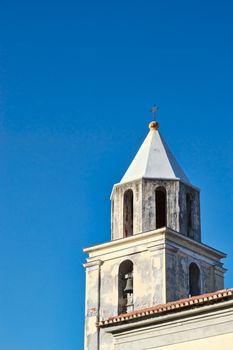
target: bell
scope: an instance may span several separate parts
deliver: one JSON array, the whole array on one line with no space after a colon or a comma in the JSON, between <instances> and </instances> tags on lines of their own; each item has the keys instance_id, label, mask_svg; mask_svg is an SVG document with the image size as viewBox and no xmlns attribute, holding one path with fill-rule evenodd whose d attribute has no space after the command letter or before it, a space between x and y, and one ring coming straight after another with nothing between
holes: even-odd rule
<instances>
[{"instance_id":1,"label":"bell","mask_svg":"<svg viewBox=\"0 0 233 350\"><path fill-rule=\"evenodd\" d=\"M128 277L126 283L126 285L124 291L126 293L132 293L133 291L133 279L132 277Z\"/></svg>"}]
</instances>

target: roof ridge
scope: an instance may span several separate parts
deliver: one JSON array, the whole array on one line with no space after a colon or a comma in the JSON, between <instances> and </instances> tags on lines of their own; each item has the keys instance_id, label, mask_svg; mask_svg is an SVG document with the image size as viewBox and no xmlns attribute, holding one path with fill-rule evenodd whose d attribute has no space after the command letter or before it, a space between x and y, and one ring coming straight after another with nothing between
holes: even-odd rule
<instances>
[{"instance_id":1,"label":"roof ridge","mask_svg":"<svg viewBox=\"0 0 233 350\"><path fill-rule=\"evenodd\" d=\"M149 150L147 154L147 156L145 168L145 174L142 175L145 175L147 173L149 164L149 161L151 150L153 139L153 133L157 132L153 129L151 129L148 136L150 135L149 146Z\"/></svg>"}]
</instances>

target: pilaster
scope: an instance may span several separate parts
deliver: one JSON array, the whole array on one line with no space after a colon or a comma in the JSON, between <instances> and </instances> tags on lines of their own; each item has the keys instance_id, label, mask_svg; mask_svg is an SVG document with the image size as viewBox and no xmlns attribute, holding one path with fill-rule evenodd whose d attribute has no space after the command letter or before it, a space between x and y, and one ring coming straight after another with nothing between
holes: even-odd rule
<instances>
[{"instance_id":1,"label":"pilaster","mask_svg":"<svg viewBox=\"0 0 233 350\"><path fill-rule=\"evenodd\" d=\"M88 262L83 265L86 269L86 289L85 312L85 350L99 350L99 331L96 325L99 320L100 295L100 273L102 262L101 260L95 260L97 261Z\"/></svg>"}]
</instances>

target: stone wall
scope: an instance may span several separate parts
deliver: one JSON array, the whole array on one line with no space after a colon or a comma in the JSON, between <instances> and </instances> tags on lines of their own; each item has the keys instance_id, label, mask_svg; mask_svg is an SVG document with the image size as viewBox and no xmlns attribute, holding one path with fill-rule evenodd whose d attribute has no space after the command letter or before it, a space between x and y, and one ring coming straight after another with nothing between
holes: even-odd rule
<instances>
[{"instance_id":1,"label":"stone wall","mask_svg":"<svg viewBox=\"0 0 233 350\"><path fill-rule=\"evenodd\" d=\"M194 239L195 240L200 242L201 240L201 231L200 208L200 194L199 190L195 189L180 182L179 185L179 232ZM191 196L192 200L192 215L191 213L192 226L190 230L190 232L188 232L187 227L188 225L187 220L186 195L188 194Z\"/></svg>"},{"instance_id":2,"label":"stone wall","mask_svg":"<svg viewBox=\"0 0 233 350\"><path fill-rule=\"evenodd\" d=\"M133 234L136 234L142 232L142 184L141 180L133 182L114 186L111 198L112 205L111 208L111 227L112 231L111 234L112 241L124 237L124 229L123 225L124 219L123 211L124 201L124 194L127 190L131 189L134 195L133 198L134 215L133 224Z\"/></svg>"},{"instance_id":3,"label":"stone wall","mask_svg":"<svg viewBox=\"0 0 233 350\"><path fill-rule=\"evenodd\" d=\"M162 187L166 190L166 226L171 229L189 237L201 242L200 206L200 195L198 190L190 186L184 184L177 180L164 180L142 179L140 180L123 184L119 184L114 186L111 198L112 202L111 220L112 224L112 240L118 239L124 237L124 218L123 214L124 202L124 194L127 190L132 189L134 196L133 203L134 209L133 230L133 234L136 234L156 229L156 223L155 192L157 188ZM188 224L186 201L186 195L189 194L192 199L192 212L191 216L192 226L189 231L187 230Z\"/></svg>"},{"instance_id":4,"label":"stone wall","mask_svg":"<svg viewBox=\"0 0 233 350\"><path fill-rule=\"evenodd\" d=\"M160 180L156 180L144 179L142 181L142 222L143 220L142 228L143 232L144 232L156 229L156 221L155 198L155 194L156 188L161 187L165 188L166 192L167 204L166 216L167 220L167 224L166 226L176 231L179 231L179 181Z\"/></svg>"}]
</instances>

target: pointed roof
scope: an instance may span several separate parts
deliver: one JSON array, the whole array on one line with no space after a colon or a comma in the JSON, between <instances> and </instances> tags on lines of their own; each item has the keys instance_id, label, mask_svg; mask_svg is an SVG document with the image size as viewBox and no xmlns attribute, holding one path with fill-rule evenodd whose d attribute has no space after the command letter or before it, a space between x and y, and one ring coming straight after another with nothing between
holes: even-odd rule
<instances>
[{"instance_id":1,"label":"pointed roof","mask_svg":"<svg viewBox=\"0 0 233 350\"><path fill-rule=\"evenodd\" d=\"M190 182L173 155L166 144L163 138L160 134L158 130L159 126L157 122L153 121L149 125L150 130L148 134L136 155L122 179L120 183L124 183L132 181L141 178L164 179L180 180L184 182L189 184Z\"/></svg>"}]
</instances>

